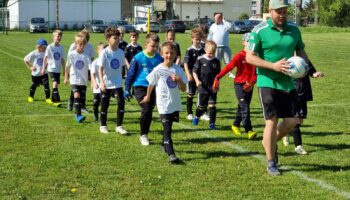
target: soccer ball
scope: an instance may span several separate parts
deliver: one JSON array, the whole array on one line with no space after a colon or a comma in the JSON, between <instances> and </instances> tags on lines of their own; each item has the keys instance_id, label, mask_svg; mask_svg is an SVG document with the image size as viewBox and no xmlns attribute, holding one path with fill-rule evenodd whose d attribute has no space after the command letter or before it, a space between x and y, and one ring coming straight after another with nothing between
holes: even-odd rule
<instances>
[{"instance_id":1,"label":"soccer ball","mask_svg":"<svg viewBox=\"0 0 350 200\"><path fill-rule=\"evenodd\" d=\"M289 57L288 62L290 67L287 73L287 75L288 75L294 78L301 78L305 76L306 75L307 67L308 66L303 58L296 56L294 56L290 58Z\"/></svg>"}]
</instances>

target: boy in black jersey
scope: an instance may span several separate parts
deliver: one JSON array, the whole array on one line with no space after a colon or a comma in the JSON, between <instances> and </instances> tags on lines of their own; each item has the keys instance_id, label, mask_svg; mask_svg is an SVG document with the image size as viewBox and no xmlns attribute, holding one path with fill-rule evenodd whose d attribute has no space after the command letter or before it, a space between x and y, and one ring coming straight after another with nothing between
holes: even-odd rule
<instances>
[{"instance_id":1,"label":"boy in black jersey","mask_svg":"<svg viewBox=\"0 0 350 200\"><path fill-rule=\"evenodd\" d=\"M215 125L216 113L216 105L217 91L213 90L212 87L216 76L220 71L220 62L215 56L216 46L215 42L210 40L205 43L205 52L206 52L203 56L199 56L193 68L193 77L195 81L198 88L199 96L199 104L196 110L195 116L192 122L193 125L198 125L199 117L205 113L208 105L209 105L209 117L210 119L209 124L209 128L213 130L217 129Z\"/></svg>"},{"instance_id":2,"label":"boy in black jersey","mask_svg":"<svg viewBox=\"0 0 350 200\"><path fill-rule=\"evenodd\" d=\"M130 63L132 59L135 55L143 50L142 46L141 46L137 43L139 36L139 35L137 31L131 31L130 34L130 42L125 49L124 54L125 52L125 58L127 69L128 70L130 66Z\"/></svg>"}]
</instances>

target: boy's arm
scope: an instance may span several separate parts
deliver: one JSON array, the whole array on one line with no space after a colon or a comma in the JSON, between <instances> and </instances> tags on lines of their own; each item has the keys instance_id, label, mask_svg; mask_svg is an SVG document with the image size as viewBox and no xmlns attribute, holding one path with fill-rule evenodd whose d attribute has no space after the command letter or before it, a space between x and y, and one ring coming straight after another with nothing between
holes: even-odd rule
<instances>
[{"instance_id":1,"label":"boy's arm","mask_svg":"<svg viewBox=\"0 0 350 200\"><path fill-rule=\"evenodd\" d=\"M130 91L131 87L135 80L137 71L138 71L138 66L139 68L137 61L133 58L131 61L129 70L128 70L126 79L125 80L125 91L130 93Z\"/></svg>"},{"instance_id":2,"label":"boy's arm","mask_svg":"<svg viewBox=\"0 0 350 200\"><path fill-rule=\"evenodd\" d=\"M66 63L63 57L61 60L61 66L66 66ZM61 73L65 74L65 67L63 67L63 72Z\"/></svg>"},{"instance_id":3,"label":"boy's arm","mask_svg":"<svg viewBox=\"0 0 350 200\"><path fill-rule=\"evenodd\" d=\"M222 69L216 77L218 80L222 78L224 76L229 72L232 71L237 64L239 60L239 54L236 54L234 58Z\"/></svg>"},{"instance_id":4,"label":"boy's arm","mask_svg":"<svg viewBox=\"0 0 350 200\"><path fill-rule=\"evenodd\" d=\"M64 84L67 84L69 79L69 67L68 64L65 68L64 73L65 77L64 75L65 78L64 79Z\"/></svg>"},{"instance_id":5,"label":"boy's arm","mask_svg":"<svg viewBox=\"0 0 350 200\"><path fill-rule=\"evenodd\" d=\"M198 74L200 74L199 60L197 59L194 65L193 70L193 77L196 83L196 84L198 88L201 84L202 86L202 84L198 77Z\"/></svg>"},{"instance_id":6,"label":"boy's arm","mask_svg":"<svg viewBox=\"0 0 350 200\"><path fill-rule=\"evenodd\" d=\"M175 64L180 65L181 61L181 56L177 56L177 58Z\"/></svg>"},{"instance_id":7,"label":"boy's arm","mask_svg":"<svg viewBox=\"0 0 350 200\"><path fill-rule=\"evenodd\" d=\"M31 59L31 53L29 54L28 55L23 58L25 59L23 59L26 66L29 70L34 71L35 69L35 68L30 61Z\"/></svg>"},{"instance_id":8,"label":"boy's arm","mask_svg":"<svg viewBox=\"0 0 350 200\"><path fill-rule=\"evenodd\" d=\"M44 75L48 64L48 58L46 55L44 58L43 66L41 72L42 75Z\"/></svg>"},{"instance_id":9,"label":"boy's arm","mask_svg":"<svg viewBox=\"0 0 350 200\"><path fill-rule=\"evenodd\" d=\"M126 57L125 60L125 64L127 68L125 69L129 70L130 66L130 64L127 59Z\"/></svg>"},{"instance_id":10,"label":"boy's arm","mask_svg":"<svg viewBox=\"0 0 350 200\"><path fill-rule=\"evenodd\" d=\"M100 86L101 92L104 92L106 88L105 89L105 85L103 79L103 66L101 66L103 65L99 66L98 70L98 74L100 82Z\"/></svg>"}]
</instances>

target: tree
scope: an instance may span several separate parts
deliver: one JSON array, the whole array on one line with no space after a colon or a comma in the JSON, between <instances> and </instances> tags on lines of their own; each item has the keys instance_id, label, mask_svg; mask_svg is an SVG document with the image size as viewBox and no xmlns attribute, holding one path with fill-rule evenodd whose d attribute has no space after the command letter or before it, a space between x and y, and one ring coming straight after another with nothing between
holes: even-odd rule
<instances>
[{"instance_id":1,"label":"tree","mask_svg":"<svg viewBox=\"0 0 350 200\"><path fill-rule=\"evenodd\" d=\"M249 15L247 13L243 13L239 16L239 20L249 19Z\"/></svg>"},{"instance_id":2,"label":"tree","mask_svg":"<svg viewBox=\"0 0 350 200\"><path fill-rule=\"evenodd\" d=\"M345 27L350 26L350 1L348 0L319 0L317 1L319 8L319 13L320 23L324 25L333 26Z\"/></svg>"}]
</instances>

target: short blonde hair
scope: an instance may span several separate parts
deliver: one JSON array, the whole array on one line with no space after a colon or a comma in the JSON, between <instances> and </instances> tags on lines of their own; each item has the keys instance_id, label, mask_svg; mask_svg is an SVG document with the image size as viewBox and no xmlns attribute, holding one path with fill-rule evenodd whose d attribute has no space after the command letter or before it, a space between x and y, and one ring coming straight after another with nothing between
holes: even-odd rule
<instances>
[{"instance_id":1,"label":"short blonde hair","mask_svg":"<svg viewBox=\"0 0 350 200\"><path fill-rule=\"evenodd\" d=\"M209 41L206 41L205 46L205 50L209 50L211 52L215 53L217 46L215 42L211 40L207 40Z\"/></svg>"},{"instance_id":2,"label":"short blonde hair","mask_svg":"<svg viewBox=\"0 0 350 200\"><path fill-rule=\"evenodd\" d=\"M79 34L76 34L75 37L74 42L75 40L75 44L80 44L80 43L85 45L87 42L86 37L83 36Z\"/></svg>"},{"instance_id":3,"label":"short blonde hair","mask_svg":"<svg viewBox=\"0 0 350 200\"><path fill-rule=\"evenodd\" d=\"M78 33L80 34L80 35L85 37L87 42L89 41L90 37L90 36L89 32L85 29L84 29Z\"/></svg>"},{"instance_id":4,"label":"short blonde hair","mask_svg":"<svg viewBox=\"0 0 350 200\"><path fill-rule=\"evenodd\" d=\"M117 29L119 30L120 34L124 34L125 32L125 28L121 26L120 25Z\"/></svg>"},{"instance_id":5,"label":"short blonde hair","mask_svg":"<svg viewBox=\"0 0 350 200\"><path fill-rule=\"evenodd\" d=\"M147 34L146 37L145 43L146 45L152 41L155 43L159 43L160 40L157 34L152 32L151 32Z\"/></svg>"},{"instance_id":6,"label":"short blonde hair","mask_svg":"<svg viewBox=\"0 0 350 200\"><path fill-rule=\"evenodd\" d=\"M160 48L162 52L164 50L162 49L168 48L176 53L176 45L175 47L174 43L170 42L164 42L161 46Z\"/></svg>"},{"instance_id":7,"label":"short blonde hair","mask_svg":"<svg viewBox=\"0 0 350 200\"><path fill-rule=\"evenodd\" d=\"M191 38L202 38L202 30L201 32L200 28L196 27L198 28L193 28L191 31Z\"/></svg>"},{"instance_id":8,"label":"short blonde hair","mask_svg":"<svg viewBox=\"0 0 350 200\"><path fill-rule=\"evenodd\" d=\"M62 36L63 32L61 30L57 29L55 30L54 30L52 34L53 36L58 35Z\"/></svg>"}]
</instances>

